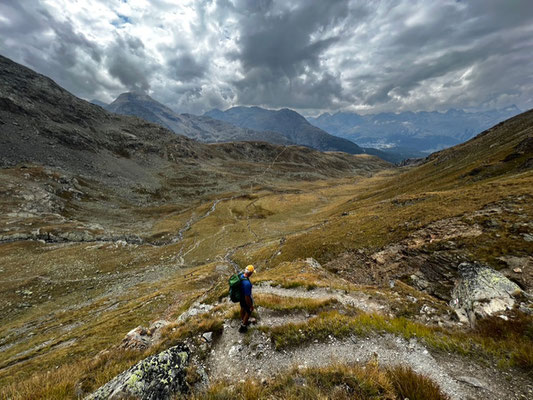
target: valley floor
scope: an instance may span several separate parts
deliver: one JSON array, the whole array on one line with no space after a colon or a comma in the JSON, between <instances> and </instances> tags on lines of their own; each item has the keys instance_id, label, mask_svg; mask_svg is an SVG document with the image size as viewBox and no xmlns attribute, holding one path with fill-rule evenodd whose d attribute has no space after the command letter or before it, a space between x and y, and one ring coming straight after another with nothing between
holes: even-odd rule
<instances>
[{"instance_id":1,"label":"valley floor","mask_svg":"<svg viewBox=\"0 0 533 400\"><path fill-rule=\"evenodd\" d=\"M89 393L141 359L181 341L197 339L202 332L217 331L204 361L210 381L234 380L248 368L252 378L271 377L294 365L302 368L324 366L326 362L363 364L375 361L384 366L401 363L433 379L452 398L526 398L533 393L531 376L533 339L521 330L493 336L489 329L474 331L458 320L448 304L460 261L479 261L499 270L528 291L533 283L533 225L533 173L528 172L461 185L430 186L399 182L404 172L389 170L370 177L256 187L244 193L228 193L184 207L158 206L142 209L123 208L92 222L52 210L39 222L31 211L40 198L12 195L13 204L5 204L4 222L11 236L0 243L0 352L0 395L4 398L72 398ZM243 337L234 335L235 321L227 317L224 302L228 276L237 268L252 263L258 268L254 278L258 303L279 303L278 310L261 305L259 324ZM139 351L119 346L126 333L139 325L146 326L158 319L169 322L159 341ZM220 312L184 326L177 318L192 305L201 302L222 308ZM520 313L521 323L531 325L531 317ZM331 321L340 321L352 331L336 327ZM135 220L128 229L128 217ZM289 301L293 309L282 306Z\"/></svg>"}]
</instances>

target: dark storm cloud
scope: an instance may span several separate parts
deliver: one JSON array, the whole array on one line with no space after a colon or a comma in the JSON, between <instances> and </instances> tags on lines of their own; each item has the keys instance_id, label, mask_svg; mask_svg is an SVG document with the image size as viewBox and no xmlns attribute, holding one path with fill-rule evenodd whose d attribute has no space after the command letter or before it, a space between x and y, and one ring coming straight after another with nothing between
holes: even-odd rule
<instances>
[{"instance_id":1,"label":"dark storm cloud","mask_svg":"<svg viewBox=\"0 0 533 400\"><path fill-rule=\"evenodd\" d=\"M349 9L347 1L314 2L302 1L294 8L282 11L274 9L274 1L254 2L247 1L239 6L243 9L238 44L240 48L233 56L242 63L244 78L233 81L236 88L239 102L250 104L261 104L274 107L321 108L330 104L332 98L340 95L342 87L338 77L323 70L320 64L320 57L324 51L342 39L343 23L347 18ZM333 32L333 28L340 28L338 32Z\"/></svg>"},{"instance_id":2,"label":"dark storm cloud","mask_svg":"<svg viewBox=\"0 0 533 400\"><path fill-rule=\"evenodd\" d=\"M167 66L169 70L169 75L178 81L189 81L198 78L203 78L207 70L207 65L202 63L195 59L192 55L185 53L176 56L172 58L167 61Z\"/></svg>"},{"instance_id":3,"label":"dark storm cloud","mask_svg":"<svg viewBox=\"0 0 533 400\"><path fill-rule=\"evenodd\" d=\"M494 98L500 93L513 93L515 103L522 101L532 87L532 79L523 73L533 66L532 59L522 60L519 68L516 63L524 51L531 52L533 48L531 33L532 12L525 12L528 8L526 2L474 1L462 3L443 3L410 24L406 24L418 7L397 7L395 18L384 22L389 35L384 35L379 41L379 47L372 52L370 62L376 67L371 73L366 68L350 77L348 84L359 103L379 109L430 109L456 107L475 107L484 102L487 96ZM437 89L440 85L446 89L457 87L457 94L447 90L441 91L428 89L432 86ZM513 88L519 80L526 84L522 91ZM515 70L518 81L511 80L508 70ZM464 79L457 79L464 71L468 71ZM380 31L370 29L376 36ZM485 81L482 77L491 77Z\"/></svg>"},{"instance_id":4,"label":"dark storm cloud","mask_svg":"<svg viewBox=\"0 0 533 400\"><path fill-rule=\"evenodd\" d=\"M115 77L129 90L146 91L150 88L149 79L151 74L154 73L157 66L146 53L144 43L138 38L129 36L123 37L116 34L115 41L107 50L107 55L106 65L110 74Z\"/></svg>"},{"instance_id":5,"label":"dark storm cloud","mask_svg":"<svg viewBox=\"0 0 533 400\"><path fill-rule=\"evenodd\" d=\"M0 4L0 15L4 16L8 23L0 23L0 36L6 38L2 41L0 49L3 54L29 66L46 75L51 77L61 85L78 95L87 96L93 93L96 87L106 87L100 81L97 71L97 65L101 62L103 55L102 49L83 35L74 30L70 20L58 21L48 10L41 7L37 1L23 2L8 0Z\"/></svg>"}]
</instances>

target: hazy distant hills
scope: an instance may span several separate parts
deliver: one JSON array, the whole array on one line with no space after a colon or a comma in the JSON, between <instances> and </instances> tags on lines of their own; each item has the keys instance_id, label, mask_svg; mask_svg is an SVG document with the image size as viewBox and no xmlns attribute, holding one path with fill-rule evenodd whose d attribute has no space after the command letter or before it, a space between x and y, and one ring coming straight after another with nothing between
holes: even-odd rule
<instances>
[{"instance_id":1,"label":"hazy distant hills","mask_svg":"<svg viewBox=\"0 0 533 400\"><path fill-rule=\"evenodd\" d=\"M422 112L384 113L369 115L341 112L334 114L325 113L316 118L308 118L309 122L335 135L355 141L361 146L376 148L387 151L403 152L404 154L419 155L426 155L432 152L464 142L484 130L521 112L515 105L504 109L481 112L467 112L460 110L452 109L444 113L436 112Z\"/></svg>"},{"instance_id":2,"label":"hazy distant hills","mask_svg":"<svg viewBox=\"0 0 533 400\"><path fill-rule=\"evenodd\" d=\"M285 136L275 132L260 132L249 129L244 129L228 123L208 117L177 113L168 107L158 102L146 94L133 92L122 93L115 101L108 105L97 100L92 102L112 112L119 114L136 116L160 125L174 132L202 142L211 143L241 141L264 141L275 144L293 144Z\"/></svg>"},{"instance_id":3,"label":"hazy distant hills","mask_svg":"<svg viewBox=\"0 0 533 400\"><path fill-rule=\"evenodd\" d=\"M290 109L272 110L265 109L258 107L234 107L224 111L215 109L203 114L210 117L228 122L241 127L257 130L265 130L279 132L286 136L288 140L300 145L306 146L323 151L340 151L352 154L360 154L365 153L375 155L388 161L395 162L401 161L401 157L393 154L388 154L375 149L371 149L363 148L351 141L331 134L311 124L300 114Z\"/></svg>"},{"instance_id":4,"label":"hazy distant hills","mask_svg":"<svg viewBox=\"0 0 533 400\"><path fill-rule=\"evenodd\" d=\"M95 99L91 100L90 99L90 103L97 105L105 109L108 105L108 104L99 100Z\"/></svg>"}]
</instances>

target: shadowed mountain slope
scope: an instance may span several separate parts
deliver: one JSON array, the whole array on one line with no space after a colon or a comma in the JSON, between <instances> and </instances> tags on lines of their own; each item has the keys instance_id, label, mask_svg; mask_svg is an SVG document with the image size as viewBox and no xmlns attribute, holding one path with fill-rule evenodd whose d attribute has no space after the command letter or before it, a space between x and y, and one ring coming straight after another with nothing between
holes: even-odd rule
<instances>
[{"instance_id":1,"label":"shadowed mountain slope","mask_svg":"<svg viewBox=\"0 0 533 400\"><path fill-rule=\"evenodd\" d=\"M340 151L352 154L361 154L365 153L374 155L391 162L397 162L401 159L392 154L387 154L375 149L366 149L361 147L349 140L332 135L325 131L312 125L301 115L291 109L269 110L258 107L234 107L224 111L215 109L204 114L210 117L228 122L238 126L258 130L267 130L281 133L294 143L323 151Z\"/></svg>"}]
</instances>

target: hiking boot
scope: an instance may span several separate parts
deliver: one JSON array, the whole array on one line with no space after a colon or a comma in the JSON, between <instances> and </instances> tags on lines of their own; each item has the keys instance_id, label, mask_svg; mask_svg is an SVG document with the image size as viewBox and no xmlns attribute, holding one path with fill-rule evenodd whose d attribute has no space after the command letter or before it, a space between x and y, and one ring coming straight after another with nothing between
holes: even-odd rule
<instances>
[{"instance_id":1,"label":"hiking boot","mask_svg":"<svg viewBox=\"0 0 533 400\"><path fill-rule=\"evenodd\" d=\"M244 324L241 324L239 330L240 333L244 333L247 332L248 326Z\"/></svg>"}]
</instances>

